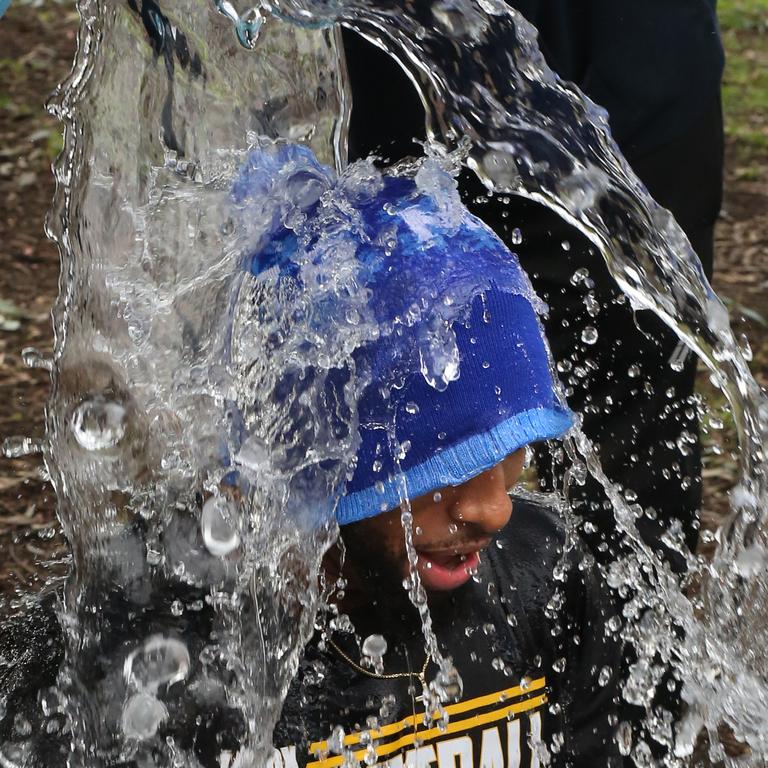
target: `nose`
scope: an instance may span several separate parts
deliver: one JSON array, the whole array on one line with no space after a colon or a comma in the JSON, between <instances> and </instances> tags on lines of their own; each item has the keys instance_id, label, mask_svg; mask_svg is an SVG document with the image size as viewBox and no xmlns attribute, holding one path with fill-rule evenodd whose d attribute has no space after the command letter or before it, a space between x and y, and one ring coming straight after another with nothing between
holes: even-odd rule
<instances>
[{"instance_id":1,"label":"nose","mask_svg":"<svg viewBox=\"0 0 768 768\"><path fill-rule=\"evenodd\" d=\"M476 526L488 534L493 534L502 529L509 521L512 511L512 503L507 491L504 472L500 465L484 472L454 488L449 508L449 514L456 522Z\"/></svg>"}]
</instances>

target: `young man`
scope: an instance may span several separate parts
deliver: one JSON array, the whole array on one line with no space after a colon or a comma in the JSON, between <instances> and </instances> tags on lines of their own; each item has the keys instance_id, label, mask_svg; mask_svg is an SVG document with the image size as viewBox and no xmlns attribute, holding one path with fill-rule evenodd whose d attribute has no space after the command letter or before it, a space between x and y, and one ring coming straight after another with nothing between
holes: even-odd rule
<instances>
[{"instance_id":1,"label":"young man","mask_svg":"<svg viewBox=\"0 0 768 768\"><path fill-rule=\"evenodd\" d=\"M523 467L523 452L518 450L503 462L454 487L421 496L413 504L414 545L418 558L416 569L427 591L434 631L442 654L450 657L464 684L453 689L445 706L446 721L426 719L423 686L441 672L426 650L420 619L400 582L409 579L409 563L398 509L342 528L346 557L343 569L334 550L324 564L329 579L343 573L348 584L338 608L350 621L329 620L308 646L275 733L275 766L323 768L351 765L378 765L393 768L516 768L526 766L620 766L614 742L617 646L606 627L612 613L590 564L578 550L568 554L563 575L556 576L564 540L562 522L546 508L507 495ZM364 657L370 646L387 649L378 671Z\"/></svg>"},{"instance_id":2,"label":"young man","mask_svg":"<svg viewBox=\"0 0 768 768\"><path fill-rule=\"evenodd\" d=\"M563 555L567 535L554 512L508 495L522 472L526 445L561 436L573 424L555 389L532 289L515 258L490 229L464 209L452 178L429 161L412 177L356 168L337 182L306 153L277 147L252 154L250 170L239 180L239 198L245 203L301 197L301 205L282 210L251 258L251 272L278 296L294 296L318 336L344 340L344 304L351 290L366 296L362 317L375 318L378 331L353 350L354 369L365 383L357 392L358 444L354 471L336 508L342 541L324 557L325 582L338 585L291 687L274 737L276 766L327 768L362 764L404 768L514 768L541 765L589 767L619 765L614 743L618 644L609 627L619 626L591 562L575 544ZM425 641L425 607L430 614L435 646ZM325 178L308 202L299 191ZM330 266L339 276L329 299ZM265 184L263 168L277 168ZM294 309L290 303L279 311L288 318Z\"/></svg>"},{"instance_id":3,"label":"young man","mask_svg":"<svg viewBox=\"0 0 768 768\"><path fill-rule=\"evenodd\" d=\"M330 597L291 686L274 737L272 768L374 766L393 768L519 768L543 765L584 768L619 766L614 737L619 650L613 627L618 625L591 560L567 535L559 517L540 505L508 496L523 468L526 445L563 435L573 421L555 390L531 286L512 255L488 228L466 212L448 175L427 163L414 178L359 168L338 181L304 149L277 144L255 150L235 187L235 199L247 211L258 205L262 222L248 261L254 280L273 290L272 316L289 335L291 322L309 321L318 345L340 343L367 319L376 321L348 353L348 368L354 369L358 435L355 464L334 513L341 527L341 543L327 553L322 566ZM53 684L61 650L55 620L46 611L4 631L0 651L12 664L12 673L0 672L0 691L8 703L0 721L0 741L23 744L28 766L54 765L66 754L69 735L37 702L37 691ZM224 751L241 768L251 767L238 750L237 716L225 709L184 710L170 688L155 692L172 715L154 724L150 735L190 750L203 768L222 765ZM195 626L160 604L134 616L119 605L111 606L113 646L133 653L137 637L179 637L190 651L185 691L194 692L202 684ZM293 452L299 470L317 438L299 407L308 392L298 388L275 391L274 404L285 412L284 439L306 439L305 451ZM306 359L297 361L307 387L320 379L317 349L304 336ZM341 402L354 377L329 377L326 403ZM352 324L342 302L364 297ZM50 641L27 644L28 626Z\"/></svg>"}]
</instances>

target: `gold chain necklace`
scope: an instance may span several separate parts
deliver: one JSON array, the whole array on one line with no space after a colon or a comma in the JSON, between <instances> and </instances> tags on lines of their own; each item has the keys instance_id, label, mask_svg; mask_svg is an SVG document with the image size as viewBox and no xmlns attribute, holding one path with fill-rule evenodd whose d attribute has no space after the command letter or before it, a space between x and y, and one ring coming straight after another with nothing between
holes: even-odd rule
<instances>
[{"instance_id":1,"label":"gold chain necklace","mask_svg":"<svg viewBox=\"0 0 768 768\"><path fill-rule=\"evenodd\" d=\"M420 673L407 672L384 674L379 674L366 669L357 663L347 654L328 636L327 641L340 657L359 673L372 678L387 680L417 677L423 688L426 684L426 672L431 660L431 652L428 651ZM417 740L419 732L419 721L416 710L416 701L424 700L422 696L416 696L412 688L409 685L409 693L411 698L412 712L412 718L414 739Z\"/></svg>"},{"instance_id":2,"label":"gold chain necklace","mask_svg":"<svg viewBox=\"0 0 768 768\"><path fill-rule=\"evenodd\" d=\"M410 671L397 673L381 674L366 669L357 663L348 655L329 637L327 641L340 657L353 667L357 671L367 676L378 679L394 679L415 677L424 685L426 681L426 671L431 660L431 653L428 652L421 670L418 674Z\"/></svg>"}]
</instances>

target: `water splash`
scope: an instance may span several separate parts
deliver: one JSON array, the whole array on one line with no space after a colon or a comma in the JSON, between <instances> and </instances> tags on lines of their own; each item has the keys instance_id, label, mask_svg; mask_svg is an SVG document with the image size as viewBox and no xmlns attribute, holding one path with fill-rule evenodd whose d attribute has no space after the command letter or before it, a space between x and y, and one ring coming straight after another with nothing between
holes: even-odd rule
<instances>
[{"instance_id":1,"label":"water splash","mask_svg":"<svg viewBox=\"0 0 768 768\"><path fill-rule=\"evenodd\" d=\"M60 247L65 278L55 313L56 340L45 459L57 492L60 518L73 548L73 568L61 614L68 650L60 681L73 734L73 764L99 765L156 751L159 761L194 761L163 729L171 721L172 687L182 688L180 712L227 711L240 725L238 764L267 764L270 730L317 604L315 580L320 554L334 534L328 508L320 524L285 513L312 499L330 499L354 447L354 416L332 412L348 427L342 437L307 406L306 417L324 452L297 468L284 413L264 396L281 386L301 389L292 357L322 373L307 402L319 397L328 375L372 330L352 290L339 335L324 339L307 323L288 337L267 313L254 328L253 312L268 312L262 287L243 274L243 241L256 242L267 221L253 207L240 222L228 199L231 179L263 136L301 141L341 171L349 102L331 27L343 21L390 52L407 68L427 108L431 151L446 158L454 148L492 193L521 195L545 204L582 230L604 254L611 272L636 307L653 309L705 361L730 401L739 431L742 478L713 563L689 563L706 578L698 604L686 598L668 568L643 544L636 527L637 509L604 477L591 446L577 430L565 445L574 462L565 484L582 484L588 472L603 483L631 555L612 565L606 578L628 600L626 636L639 652L624 694L645 707L658 681L659 659L679 669L691 707L676 746L681 756L701 725L714 732L723 720L754 747L746 762L757 766L765 753L766 619L764 448L768 407L686 240L667 212L652 202L609 138L606 115L548 69L536 47L534 30L504 3L273 3L240 15L229 1L212 8L191 0L168 11L148 1L111 8L83 0L78 58L53 107L67 127L50 230ZM457 376L450 336L440 322L421 348L421 373L438 389ZM436 707L461 689L454 670L441 660L417 578L410 587L440 672L426 692ZM407 487L402 486L403 524L413 557ZM6 455L22 455L36 444L19 439L7 444ZM648 748L623 735L623 751L641 757ZM445 179L424 165L420 183L431 188ZM364 165L351 169L356 185L372 181ZM509 66L490 71L484 63L500 57ZM670 737L648 723L658 741Z\"/></svg>"},{"instance_id":2,"label":"water splash","mask_svg":"<svg viewBox=\"0 0 768 768\"><path fill-rule=\"evenodd\" d=\"M757 764L766 712L744 719L745 706L733 705L746 679L752 691L765 688L766 658L755 659L748 669L743 665L756 634L761 637L765 626L766 585L761 578L746 583L736 567L743 549L765 549L766 474L765 470L766 402L729 327L726 310L713 293L687 240L669 213L655 204L620 154L608 132L606 114L548 68L535 43L535 30L517 13L499 2L478 7L453 2L450 13L406 1L377 3L281 3L279 12L299 24L344 22L396 57L418 87L427 111L427 136L451 146L467 136L472 144L467 162L493 194L514 193L543 203L583 231L601 251L614 278L636 308L652 309L702 358L730 403L739 434L741 473L740 489L732 498L732 516L720 533L721 545L712 564L701 566L704 576L699 618L662 563L642 545L634 523L634 512L616 490L608 488L619 526L634 548L635 566L615 571L622 589L635 596L636 618L647 608L659 616L657 641L649 631L629 638L647 657L635 666L636 674L656 668L655 653L674 661L691 688L699 685L701 670L715 665L717 672L708 676L708 694L692 697L692 714L714 734L719 723L727 722L756 749L751 758ZM607 483L583 439L578 446L592 474ZM646 585L633 589L632 576L643 575ZM487 68L489 61L507 61L510 67ZM636 754L642 758L648 747L636 745ZM646 679L646 690L654 691L655 683ZM731 653L735 637L741 653Z\"/></svg>"},{"instance_id":3,"label":"water splash","mask_svg":"<svg viewBox=\"0 0 768 768\"><path fill-rule=\"evenodd\" d=\"M250 57L233 37L228 21L208 3L190 2L162 8L151 0L108 6L87 0L79 4L82 21L74 70L52 101L52 111L66 124L65 147L56 167L57 192L48 230L60 246L64 279L54 314L53 390L49 404L44 457L57 493L59 518L72 548L72 569L59 613L67 648L57 684L72 733L71 765L110 765L127 760L196 765L194 729L208 728L214 711L222 750L252 755L257 764L265 764L271 752L269 721L275 722L301 646L312 626L319 554L333 533L332 519L319 517L306 529L282 513L290 482L273 470L273 457L243 444L235 478L226 459L240 426L250 418L262 419L274 405L250 396L247 411L238 409L236 383L245 373L228 352L234 304L242 277L242 245L235 232L230 193L233 176L257 136L305 141L324 161L333 163L344 109L332 33L309 34L283 23L262 31L257 10L238 20L239 42L251 46L258 35L260 55ZM334 482L320 472L305 492ZM17 441L6 448L16 454L32 446ZM220 3L219 10L234 19L231 3Z\"/></svg>"}]
</instances>

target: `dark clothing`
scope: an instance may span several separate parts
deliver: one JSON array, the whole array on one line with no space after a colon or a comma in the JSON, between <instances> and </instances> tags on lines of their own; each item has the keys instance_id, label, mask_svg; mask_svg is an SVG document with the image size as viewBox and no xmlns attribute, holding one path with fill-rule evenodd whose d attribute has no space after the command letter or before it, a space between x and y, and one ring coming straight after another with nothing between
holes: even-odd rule
<instances>
[{"instance_id":1,"label":"dark clothing","mask_svg":"<svg viewBox=\"0 0 768 768\"><path fill-rule=\"evenodd\" d=\"M514 0L510 3L539 29L541 49L550 66L563 78L577 84L594 101L609 111L612 134L629 160L659 148L688 132L710 108L711 95L718 91L724 63L714 0L526 0Z\"/></svg>"},{"instance_id":2,"label":"dark clothing","mask_svg":"<svg viewBox=\"0 0 768 768\"><path fill-rule=\"evenodd\" d=\"M710 112L722 76L724 57L713 0L514 0L509 4L520 11L539 30L539 43L548 63L562 78L578 85L591 99L609 111L612 134L630 162L683 136ZM354 100L350 139L351 154L354 159L378 150L395 160L415 151L411 139L424 137L423 109L406 75L390 57L350 32L344 32L344 43Z\"/></svg>"},{"instance_id":3,"label":"dark clothing","mask_svg":"<svg viewBox=\"0 0 768 768\"><path fill-rule=\"evenodd\" d=\"M613 739L620 654L617 638L607 628L614 625L612 603L606 599L592 558L572 547L558 567L566 536L561 521L545 508L515 499L512 521L489 549L475 580L432 605L435 630L442 650L453 658L465 684L461 702L446 707L450 717L447 730L419 726L420 762L408 762L408 752L414 748L412 716L420 709L406 679L380 680L361 675L329 647L322 649L315 638L306 648L298 674L290 688L273 741L278 748L272 768L330 768L341 763L337 756L316 757L308 753L308 744L328 740L334 726L342 725L355 752L364 749L362 732L370 715L378 716L382 735L375 734L380 766L450 768L498 767L513 768L539 765L530 744L540 740L552 754L552 768L609 768L618 765ZM6 703L0 722L0 749L23 749L27 768L48 768L65 763L71 736L62 715L41 706L40 697L56 680L64 649L50 596L4 625L0 641L0 696ZM187 682L161 690L159 696L170 713L159 735L172 735L178 745L192 749L203 768L217 768L221 749L237 750L238 718L223 699L214 709L180 709L185 688L194 688L202 678L198 661L205 637L190 626L188 633L163 629L168 621L167 605L159 611L138 617L125 609L116 619L115 647L125 646L125 653L116 653L114 685L124 686L122 661L150 633L178 636L189 648L192 665ZM424 659L424 642L412 607L396 598L353 617L359 632L385 634L391 650L385 656L386 671L420 670ZM349 636L336 634L335 639L354 658L359 658ZM120 762L121 768L135 768L135 761ZM427 672L430 679L437 672L433 664ZM222 742L222 733L234 737Z\"/></svg>"},{"instance_id":4,"label":"dark clothing","mask_svg":"<svg viewBox=\"0 0 768 768\"><path fill-rule=\"evenodd\" d=\"M291 687L273 740L287 766L330 768L342 764L342 757L329 750L328 740L335 726L341 725L347 736L345 743L363 761L366 746L365 731L370 731L377 751L375 764L392 768L417 765L438 768L522 767L540 765L530 743L541 740L550 752L553 766L593 768L619 765L613 737L619 645L606 626L614 611L603 591L593 561L574 549L567 554L565 574L559 581L554 577L565 539L561 521L544 508L516 499L511 521L484 555L478 582L471 581L430 606L440 649L452 658L464 681L460 702L446 706L450 716L447 730L423 724L423 708L416 700L421 684L408 678L380 679L362 675L318 636L308 645L298 674ZM364 609L351 617L360 638L383 633L391 650L385 656L385 672L420 671L425 656L423 635L412 605L396 608L389 602ZM360 652L350 636L336 632L332 637L351 659L360 660ZM414 755L414 714L421 746L418 756ZM432 664L426 676L433 677L437 669ZM371 716L379 718L371 732Z\"/></svg>"},{"instance_id":5,"label":"dark clothing","mask_svg":"<svg viewBox=\"0 0 768 768\"><path fill-rule=\"evenodd\" d=\"M545 328L571 407L584 415L584 432L597 447L606 476L628 489L645 513L637 522L646 544L662 551L675 569L684 571L684 560L663 545L662 537L677 520L688 548L696 549L701 498L701 456L694 393L697 360L680 347L676 336L652 312L633 313L603 261L583 235L544 207L514 196L506 207L495 199L483 204L484 191L472 175L464 173L459 188L469 208L493 228L517 252L537 291L550 306ZM676 217L710 277L713 265L713 233L722 198L723 133L719 89L724 60L713 0L514 0L510 2L539 28L541 49L554 70L608 110L613 137L653 197ZM387 55L348 31L344 38L353 97L349 154L352 160L375 152L392 161L421 152L413 137L424 139L424 111L409 80ZM590 477L584 487L571 489L575 508L593 525L583 528L587 543L600 562L612 562L622 550L610 505L597 483ZM537 468L544 488L561 488L565 464L545 448L537 452ZM632 723L634 741L644 737L643 712L625 705L619 717ZM663 684L658 702L677 717L680 704L676 686ZM585 268L593 285L572 280L574 273ZM598 332L594 345L583 342L583 333ZM512 244L512 230L521 229L523 242Z\"/></svg>"}]
</instances>

